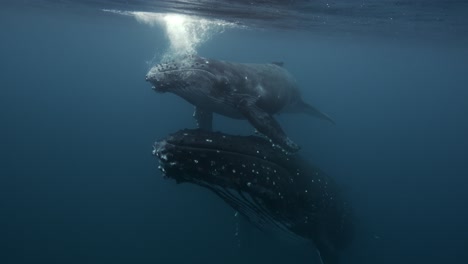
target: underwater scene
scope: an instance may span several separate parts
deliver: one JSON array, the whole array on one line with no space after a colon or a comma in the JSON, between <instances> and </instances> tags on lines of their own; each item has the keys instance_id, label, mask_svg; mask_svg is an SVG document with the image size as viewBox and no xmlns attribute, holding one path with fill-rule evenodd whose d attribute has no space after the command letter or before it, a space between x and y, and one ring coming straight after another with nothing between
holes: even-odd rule
<instances>
[{"instance_id":1,"label":"underwater scene","mask_svg":"<svg viewBox=\"0 0 468 264\"><path fill-rule=\"evenodd\" d=\"M1 0L0 7L0 264L47 263L227 263L407 264L420 263L468 263L468 2L459 0L135 0Z\"/></svg>"}]
</instances>

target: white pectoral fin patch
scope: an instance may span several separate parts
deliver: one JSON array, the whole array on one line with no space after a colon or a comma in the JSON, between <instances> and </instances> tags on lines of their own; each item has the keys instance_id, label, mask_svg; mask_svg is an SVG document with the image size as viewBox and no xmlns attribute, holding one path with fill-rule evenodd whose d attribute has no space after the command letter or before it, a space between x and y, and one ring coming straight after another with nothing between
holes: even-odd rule
<instances>
[{"instance_id":1,"label":"white pectoral fin patch","mask_svg":"<svg viewBox=\"0 0 468 264\"><path fill-rule=\"evenodd\" d=\"M200 130L201 129L209 131L212 131L213 113L210 111L208 111L199 107L195 107L195 111L193 115L193 116L197 122L197 126Z\"/></svg>"},{"instance_id":2,"label":"white pectoral fin patch","mask_svg":"<svg viewBox=\"0 0 468 264\"><path fill-rule=\"evenodd\" d=\"M261 84L258 84L255 88L256 91L258 95L258 97L260 97L264 96L266 92L264 88Z\"/></svg>"}]
</instances>

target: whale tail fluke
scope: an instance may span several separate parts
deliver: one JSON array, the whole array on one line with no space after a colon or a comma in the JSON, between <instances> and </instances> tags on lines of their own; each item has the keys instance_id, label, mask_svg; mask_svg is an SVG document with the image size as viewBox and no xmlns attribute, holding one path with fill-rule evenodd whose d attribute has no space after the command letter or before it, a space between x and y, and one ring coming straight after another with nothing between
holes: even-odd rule
<instances>
[{"instance_id":1,"label":"whale tail fluke","mask_svg":"<svg viewBox=\"0 0 468 264\"><path fill-rule=\"evenodd\" d=\"M335 124L335 122L331 117L317 109L309 104L302 101L299 103L302 111L307 114L323 120L325 120L333 124Z\"/></svg>"}]
</instances>

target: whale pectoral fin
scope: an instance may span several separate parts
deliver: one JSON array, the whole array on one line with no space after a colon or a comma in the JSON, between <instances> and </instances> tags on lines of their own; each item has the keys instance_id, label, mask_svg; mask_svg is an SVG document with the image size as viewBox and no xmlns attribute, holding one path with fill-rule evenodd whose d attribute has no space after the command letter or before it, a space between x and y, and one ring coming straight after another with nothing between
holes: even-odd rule
<instances>
[{"instance_id":1,"label":"whale pectoral fin","mask_svg":"<svg viewBox=\"0 0 468 264\"><path fill-rule=\"evenodd\" d=\"M273 118L273 116L259 108L255 104L251 104L252 100L246 99L242 99L238 105L238 108L245 117L257 130L288 151L295 152L299 150L299 146L289 139L282 129L278 122Z\"/></svg>"},{"instance_id":2,"label":"whale pectoral fin","mask_svg":"<svg viewBox=\"0 0 468 264\"><path fill-rule=\"evenodd\" d=\"M197 124L197 128L209 131L212 131L212 127L213 113L210 111L208 111L199 107L195 107L195 110L193 116L196 120Z\"/></svg>"},{"instance_id":3,"label":"whale pectoral fin","mask_svg":"<svg viewBox=\"0 0 468 264\"><path fill-rule=\"evenodd\" d=\"M299 103L298 104L299 109L300 107L300 111L320 119L328 121L333 124L335 124L334 120L326 114L317 109L311 105L308 104L302 101Z\"/></svg>"}]
</instances>

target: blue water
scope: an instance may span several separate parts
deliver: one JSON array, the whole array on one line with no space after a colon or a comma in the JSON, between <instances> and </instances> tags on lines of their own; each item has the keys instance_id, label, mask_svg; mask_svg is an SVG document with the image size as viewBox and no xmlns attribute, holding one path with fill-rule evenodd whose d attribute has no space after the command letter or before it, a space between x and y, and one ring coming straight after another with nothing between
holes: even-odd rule
<instances>
[{"instance_id":1,"label":"blue water","mask_svg":"<svg viewBox=\"0 0 468 264\"><path fill-rule=\"evenodd\" d=\"M76 6L69 1L5 2L0 8L0 161L0 263L319 263L312 245L260 233L238 219L234 211L214 195L197 186L179 185L163 178L151 153L153 141L182 128L193 127L192 106L174 95L154 93L144 79L150 65L171 51L171 43L165 26L140 23L131 15L103 10L193 13L195 9L165 1L168 6L139 1L140 5L127 5L122 1L84 1ZM280 115L278 119L291 138L303 147L301 152L339 182L355 208L358 230L354 244L342 254L343 263L465 263L468 259L468 214L466 207L468 200L468 53L466 34L468 26L463 19L464 3L456 1L431 1L426 5L401 1L396 12L394 3L364 10L343 6L329 20L328 26L300 22L289 14L305 10L301 14L313 21L314 9L303 9L304 0L283 6L270 0L268 10L288 10L287 15L268 23L269 18L208 9L196 14L212 19L223 19L236 25L215 30L210 38L195 47L202 56L240 62L284 61L287 69L297 78L305 99L333 117L337 124L332 126L303 115ZM215 129L230 133L250 134L253 130L247 122L215 117ZM396 24L382 22L389 12L418 14L418 19L407 19L402 15ZM248 10L238 1L236 10ZM349 24L365 19L367 23Z\"/></svg>"}]
</instances>

